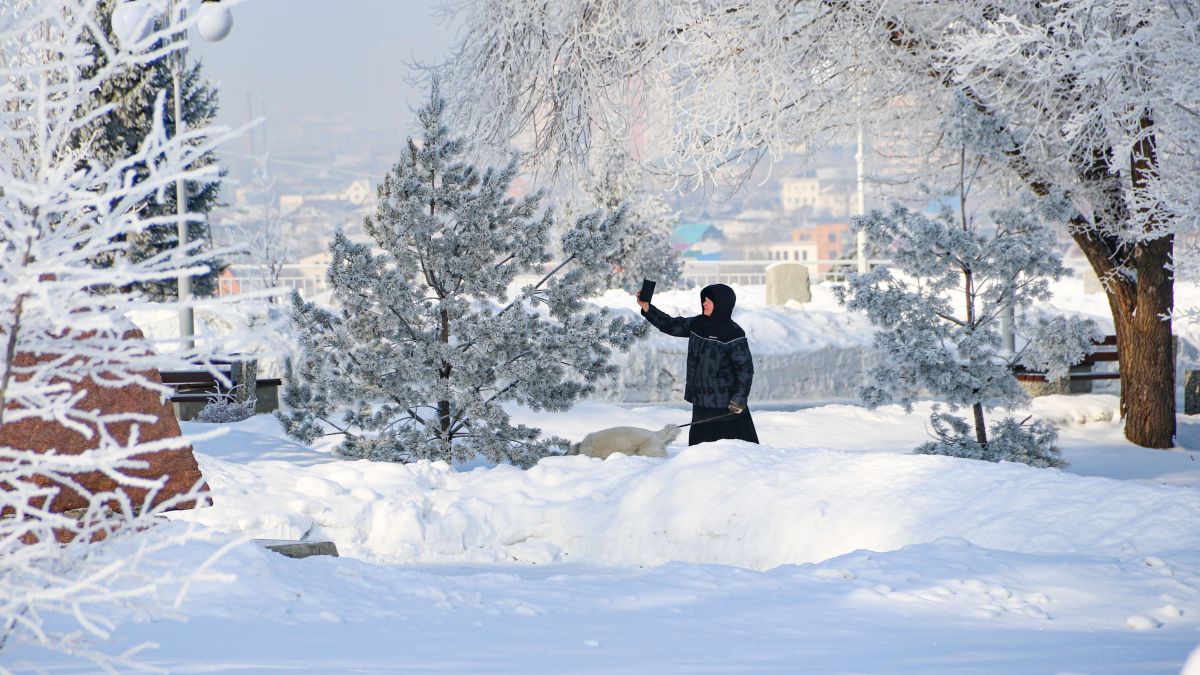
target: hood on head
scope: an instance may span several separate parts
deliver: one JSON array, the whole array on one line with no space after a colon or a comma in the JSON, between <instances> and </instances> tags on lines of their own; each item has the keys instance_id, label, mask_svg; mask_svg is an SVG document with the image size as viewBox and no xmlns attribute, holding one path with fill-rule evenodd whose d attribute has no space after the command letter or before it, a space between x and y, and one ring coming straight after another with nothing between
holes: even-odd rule
<instances>
[{"instance_id":1,"label":"hood on head","mask_svg":"<svg viewBox=\"0 0 1200 675\"><path fill-rule=\"evenodd\" d=\"M736 295L732 288L723 284L713 284L701 289L701 304L707 298L713 300L714 308L710 320L721 321L730 320L736 301Z\"/></svg>"}]
</instances>

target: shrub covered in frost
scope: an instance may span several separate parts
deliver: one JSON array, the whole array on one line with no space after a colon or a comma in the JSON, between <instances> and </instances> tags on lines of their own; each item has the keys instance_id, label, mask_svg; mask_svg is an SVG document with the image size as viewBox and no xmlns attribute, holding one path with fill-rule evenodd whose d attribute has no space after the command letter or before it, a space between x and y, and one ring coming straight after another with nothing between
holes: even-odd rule
<instances>
[{"instance_id":1,"label":"shrub covered in frost","mask_svg":"<svg viewBox=\"0 0 1200 675\"><path fill-rule=\"evenodd\" d=\"M233 391L220 393L208 402L197 415L195 421L206 423L232 423L247 419L255 414L256 399L252 397L243 401L236 395L236 389L243 385L238 385Z\"/></svg>"},{"instance_id":2,"label":"shrub covered in frost","mask_svg":"<svg viewBox=\"0 0 1200 675\"><path fill-rule=\"evenodd\" d=\"M1054 426L1042 420L1030 422L1028 417L1021 421L1011 417L1005 417L991 426L988 440L981 444L976 440L974 431L964 418L936 411L931 416L931 423L937 440L923 444L914 451L918 454L939 455L996 462L1004 461L1024 463L1036 467L1067 467L1067 462L1061 458L1060 452L1056 445L1057 431Z\"/></svg>"}]
</instances>

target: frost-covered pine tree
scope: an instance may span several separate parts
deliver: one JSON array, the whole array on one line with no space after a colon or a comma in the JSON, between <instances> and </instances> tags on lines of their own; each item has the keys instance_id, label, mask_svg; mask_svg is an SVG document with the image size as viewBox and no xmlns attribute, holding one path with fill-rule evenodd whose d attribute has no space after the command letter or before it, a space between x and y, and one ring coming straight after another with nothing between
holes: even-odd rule
<instances>
[{"instance_id":1,"label":"frost-covered pine tree","mask_svg":"<svg viewBox=\"0 0 1200 675\"><path fill-rule=\"evenodd\" d=\"M647 188L642 169L623 147L609 147L600 157L592 171L580 182L582 194L577 198L584 211L596 210L613 211L625 207L627 230L606 260L609 264L604 280L607 288L621 288L631 292L640 286L643 279L658 281L659 288L669 288L679 283L682 272L682 262L670 239L679 218L662 197Z\"/></svg>"},{"instance_id":2,"label":"frost-covered pine tree","mask_svg":"<svg viewBox=\"0 0 1200 675\"><path fill-rule=\"evenodd\" d=\"M149 645L124 646L119 654L107 653L102 642L115 630L114 615L164 616L186 582L216 576L182 566L163 550L212 535L200 530L162 524L161 512L198 500L199 489L157 503L161 480L136 476L146 454L189 445L190 438L141 439L137 427L155 421L153 414L99 410L82 400L86 390L137 384L166 395L169 391L149 373L185 367L204 356L200 351L160 353L130 336L129 312L148 305L139 292L96 293L97 287L129 288L203 270L200 256L175 252L139 260L126 255L130 242L165 220L146 215L140 207L172 189L177 178L198 182L215 181L217 169L201 161L222 140L213 129L194 128L182 136L167 133L160 93L139 143L127 154L100 158L72 142L83 130L113 114L113 106L98 101L93 93L120 70L146 67L165 53L151 46L188 29L188 23L166 26L140 43L119 51L96 22L97 0L4 0L0 5L0 218L0 430L35 423L62 427L96 440L94 449L85 452L29 447L18 429L0 447L0 665L0 671L14 665L11 652L19 647L36 659L39 648L93 661L97 670L143 670L139 652ZM63 489L73 489L87 502L79 515L48 508ZM80 477L98 472L110 477L120 488L93 492L79 485ZM124 488L151 491L145 502L134 499ZM91 263L103 255L118 262L102 270ZM90 45L99 47L107 59L99 64Z\"/></svg>"},{"instance_id":3,"label":"frost-covered pine tree","mask_svg":"<svg viewBox=\"0 0 1200 675\"><path fill-rule=\"evenodd\" d=\"M552 263L547 249L554 216L549 209L539 215L540 193L518 198L508 196L518 164L481 171L463 161L463 142L452 138L443 122L445 105L436 85L418 115L421 137L413 141L379 186L377 212L363 223L381 253L337 234L330 247L329 283L336 310L294 298L293 319L300 336L300 356L286 368L284 392L285 410L278 415L290 436L308 442L333 432L344 436L337 452L343 456L395 461L433 459L464 461L477 456L527 467L566 444L561 438L542 438L538 429L512 424L503 404L512 402L540 410L565 410L616 369L607 360L614 349L624 350L645 331L642 325L585 308L583 299L599 289L599 270L623 229L624 212L581 217L561 239L562 259ZM508 288L524 274L534 279L508 300Z\"/></svg>"},{"instance_id":4,"label":"frost-covered pine tree","mask_svg":"<svg viewBox=\"0 0 1200 675\"><path fill-rule=\"evenodd\" d=\"M171 101L173 60L182 60L187 53L186 48L165 53L147 63L106 70L108 74L91 94L93 106L113 105L112 112L79 129L72 142L80 146L88 160L109 163L136 153L158 112L154 104L160 93L167 92L166 127L169 134L175 134L174 106ZM181 78L183 124L188 129L205 127L215 119L218 108L218 91L204 79L201 62L184 63ZM211 179L185 182L187 212L199 215L187 224L188 242L199 242L202 250L210 250L211 232L206 215L219 205L220 173L210 173ZM154 224L132 237L123 254L135 261L143 261L178 247L178 233L174 223ZM217 279L225 265L218 257L210 255L204 260L209 270L192 278L193 292L200 297L215 293ZM145 200L140 206L144 216L173 218L176 213L176 195L173 189ZM134 282L133 286L157 301L178 298L177 279ZM107 67L109 56L95 37L84 37L93 59L84 69L84 77L91 77ZM110 45L114 42L110 16L120 0L99 0L94 19ZM195 168L216 166L217 157L213 151L195 158ZM111 256L100 256L94 263L106 267L115 264ZM137 180L144 180L148 173L147 166L137 166ZM164 17L157 22L160 27L166 22Z\"/></svg>"},{"instance_id":5,"label":"frost-covered pine tree","mask_svg":"<svg viewBox=\"0 0 1200 675\"><path fill-rule=\"evenodd\" d=\"M935 408L931 421L937 439L918 448L916 452L999 461L1020 461L1036 466L1061 466L1054 428L1044 421L1018 422L1009 416L993 426L989 437L984 411L996 407L1012 408L1027 405L1028 398L1011 371L1017 363L1059 378L1089 351L1099 332L1092 321L1066 317L1040 318L1029 328L1024 346L1014 354L1004 354L997 329L1001 312L1009 306L1020 307L1049 296L1049 281L1065 275L1050 228L1042 221L1043 213L1062 210L1050 201L992 209L986 216L972 211L970 197L989 154L1005 152L1012 144L1001 127L992 126L961 98L944 137L958 149L956 186L949 193L927 195L942 205L932 216L899 205L855 219L854 230L864 232L878 255L891 257L896 271L883 266L851 279L838 298L850 309L864 312L877 328L874 343L882 355L860 395L869 407L898 402L910 412L917 397L931 394L952 409L970 408L971 423Z\"/></svg>"}]
</instances>

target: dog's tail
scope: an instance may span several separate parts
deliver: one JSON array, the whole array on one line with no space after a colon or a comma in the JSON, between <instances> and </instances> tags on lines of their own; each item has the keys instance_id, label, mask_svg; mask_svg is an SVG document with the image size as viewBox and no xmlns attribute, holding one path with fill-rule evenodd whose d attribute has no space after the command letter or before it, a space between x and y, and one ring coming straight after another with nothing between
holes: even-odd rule
<instances>
[{"instance_id":1,"label":"dog's tail","mask_svg":"<svg viewBox=\"0 0 1200 675\"><path fill-rule=\"evenodd\" d=\"M656 433L662 440L664 446L672 442L680 434L680 428L676 425L668 424Z\"/></svg>"}]
</instances>

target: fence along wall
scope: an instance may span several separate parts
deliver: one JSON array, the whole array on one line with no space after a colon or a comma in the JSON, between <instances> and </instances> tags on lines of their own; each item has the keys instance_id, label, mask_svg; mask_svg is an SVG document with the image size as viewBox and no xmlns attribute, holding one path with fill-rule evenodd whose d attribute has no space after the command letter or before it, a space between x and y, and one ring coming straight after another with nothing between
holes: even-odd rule
<instances>
[{"instance_id":1,"label":"fence along wall","mask_svg":"<svg viewBox=\"0 0 1200 675\"><path fill-rule=\"evenodd\" d=\"M277 281L273 286L268 283L268 276L262 267L254 265L230 265L225 274L218 279L217 292L218 296L230 296L267 290L273 287L298 291L302 297L310 300L328 291L327 272L328 266L324 264L284 264Z\"/></svg>"}]
</instances>

